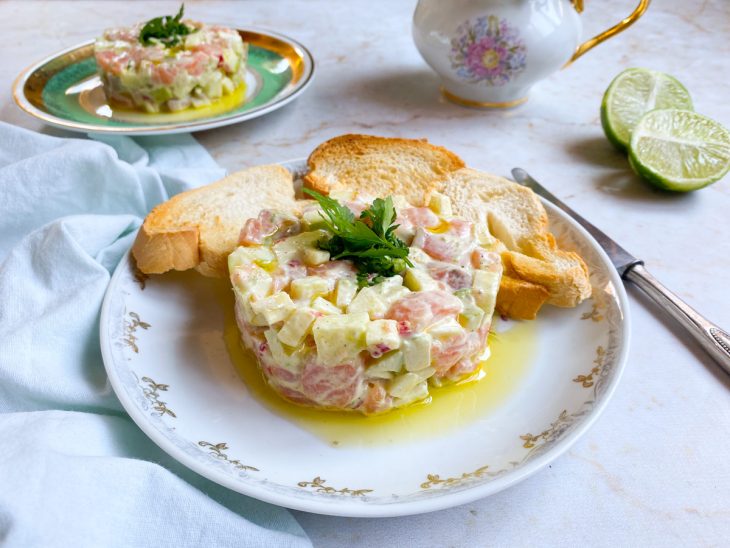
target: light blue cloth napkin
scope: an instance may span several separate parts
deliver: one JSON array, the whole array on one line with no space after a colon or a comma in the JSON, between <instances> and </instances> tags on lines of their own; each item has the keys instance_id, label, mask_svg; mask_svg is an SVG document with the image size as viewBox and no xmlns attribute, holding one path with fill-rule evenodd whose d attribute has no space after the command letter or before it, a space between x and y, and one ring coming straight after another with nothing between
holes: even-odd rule
<instances>
[{"instance_id":1,"label":"light blue cloth napkin","mask_svg":"<svg viewBox=\"0 0 730 548\"><path fill-rule=\"evenodd\" d=\"M202 147L189 135L137 138L63 139L41 135L0 123L0 545L16 547L212 546L310 546L307 537L288 511L229 491L183 468L154 445L124 413L107 380L99 348L98 329L100 306L113 269L134 238L135 230L151 207L179 191L213 181L224 174Z\"/></svg>"}]
</instances>

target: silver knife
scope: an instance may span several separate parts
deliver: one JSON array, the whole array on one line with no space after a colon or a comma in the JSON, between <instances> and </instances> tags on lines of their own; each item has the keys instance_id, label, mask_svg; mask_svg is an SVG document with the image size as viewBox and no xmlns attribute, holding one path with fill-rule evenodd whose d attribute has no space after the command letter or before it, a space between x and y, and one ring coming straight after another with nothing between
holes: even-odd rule
<instances>
[{"instance_id":1,"label":"silver knife","mask_svg":"<svg viewBox=\"0 0 730 548\"><path fill-rule=\"evenodd\" d=\"M605 234L562 202L542 186L524 170L520 168L513 168L512 173L515 180L549 201L570 216L580 224L592 235L605 251L622 278L631 281L641 289L665 311L671 315L708 353L723 369L726 373L730 374L730 335L718 326L709 321L654 278L644 267L643 261L636 258L620 246Z\"/></svg>"}]
</instances>

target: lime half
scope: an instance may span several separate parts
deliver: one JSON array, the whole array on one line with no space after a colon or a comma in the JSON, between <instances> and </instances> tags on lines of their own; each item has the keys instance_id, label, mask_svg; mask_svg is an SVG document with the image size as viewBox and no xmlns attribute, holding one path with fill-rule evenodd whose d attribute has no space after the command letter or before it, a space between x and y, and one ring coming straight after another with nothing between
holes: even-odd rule
<instances>
[{"instance_id":1,"label":"lime half","mask_svg":"<svg viewBox=\"0 0 730 548\"><path fill-rule=\"evenodd\" d=\"M638 122L633 131L630 144L629 157L631 165L637 173L655 186L668 190L684 192L702 188L722 178L730 169L730 132L715 121L689 110L668 109L649 112Z\"/></svg>"},{"instance_id":2,"label":"lime half","mask_svg":"<svg viewBox=\"0 0 730 548\"><path fill-rule=\"evenodd\" d=\"M639 68L631 68L620 73L609 86L604 95L601 106L601 121L606 136L614 145L623 150L627 148L631 139L632 130L645 113L657 109L667 109L671 108L693 110L692 101L686 88L677 80L671 76L660 72Z\"/></svg>"}]
</instances>

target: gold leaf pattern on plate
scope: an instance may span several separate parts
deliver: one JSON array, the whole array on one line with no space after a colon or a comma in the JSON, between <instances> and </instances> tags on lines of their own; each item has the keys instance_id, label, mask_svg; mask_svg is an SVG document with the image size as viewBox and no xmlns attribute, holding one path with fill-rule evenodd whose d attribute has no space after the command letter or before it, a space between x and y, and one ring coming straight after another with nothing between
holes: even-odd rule
<instances>
[{"instance_id":1,"label":"gold leaf pattern on plate","mask_svg":"<svg viewBox=\"0 0 730 548\"><path fill-rule=\"evenodd\" d=\"M229 448L225 442L218 443L214 444L206 441L199 441L198 445L202 447L206 447L209 449L209 453L217 458L230 464L237 469L247 471L260 471L258 468L241 463L240 460L234 459L230 459L224 451L227 451Z\"/></svg>"},{"instance_id":2,"label":"gold leaf pattern on plate","mask_svg":"<svg viewBox=\"0 0 730 548\"><path fill-rule=\"evenodd\" d=\"M544 444L554 439L564 431L566 425L568 425L572 417L568 415L567 410L563 410L560 414L557 420L552 423L549 428L537 435L529 433L519 436L524 442L523 447L529 449L536 447L539 444Z\"/></svg>"},{"instance_id":3,"label":"gold leaf pattern on plate","mask_svg":"<svg viewBox=\"0 0 730 548\"><path fill-rule=\"evenodd\" d=\"M605 364L606 352L604 346L598 346L596 349L596 357L593 362L595 365L587 375L579 375L573 379L573 382L581 383L584 388L589 388L593 386L595 381L595 377L599 376Z\"/></svg>"},{"instance_id":4,"label":"gold leaf pattern on plate","mask_svg":"<svg viewBox=\"0 0 730 548\"><path fill-rule=\"evenodd\" d=\"M314 480L298 482L298 486L302 488L312 488L315 492L327 494L346 494L354 497L363 496L367 493L373 492L373 489L359 489L353 490L349 488L336 489L332 487L324 485L326 480L318 476L313 479Z\"/></svg>"},{"instance_id":5,"label":"gold leaf pattern on plate","mask_svg":"<svg viewBox=\"0 0 730 548\"><path fill-rule=\"evenodd\" d=\"M420 487L423 489L428 489L436 485L447 487L460 484L475 478L481 478L488 474L488 470L489 466L483 466L472 472L467 473L463 473L458 477L451 477L443 479L437 474L428 474L426 482L422 483Z\"/></svg>"},{"instance_id":6,"label":"gold leaf pattern on plate","mask_svg":"<svg viewBox=\"0 0 730 548\"><path fill-rule=\"evenodd\" d=\"M602 307L594 297L591 311L583 313L580 319L583 320L587 320L589 319L595 322L600 322L605 318L601 312Z\"/></svg>"},{"instance_id":7,"label":"gold leaf pattern on plate","mask_svg":"<svg viewBox=\"0 0 730 548\"><path fill-rule=\"evenodd\" d=\"M141 320L139 315L135 312L129 312L128 315L130 319L124 321L125 333L125 337L121 340L136 353L139 353L139 348L137 344L136 330L140 327L145 330L149 329L151 326L150 324Z\"/></svg>"},{"instance_id":8,"label":"gold leaf pattern on plate","mask_svg":"<svg viewBox=\"0 0 730 548\"><path fill-rule=\"evenodd\" d=\"M141 379L148 386L143 388L144 396L152 403L152 407L158 416L168 415L174 418L178 417L173 411L167 407L166 402L159 400L160 396L159 392L168 391L169 385L157 383L149 377L146 376Z\"/></svg>"}]
</instances>

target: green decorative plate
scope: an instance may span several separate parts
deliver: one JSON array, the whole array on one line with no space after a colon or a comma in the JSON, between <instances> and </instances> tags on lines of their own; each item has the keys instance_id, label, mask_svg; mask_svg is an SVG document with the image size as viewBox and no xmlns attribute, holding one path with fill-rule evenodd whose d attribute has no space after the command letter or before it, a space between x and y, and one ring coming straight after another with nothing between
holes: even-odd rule
<instances>
[{"instance_id":1,"label":"green decorative plate","mask_svg":"<svg viewBox=\"0 0 730 548\"><path fill-rule=\"evenodd\" d=\"M51 125L74 131L133 135L174 133L204 130L231 124L257 117L282 107L303 92L312 80L314 69L314 61L309 51L299 43L287 37L267 31L248 29L239 29L240 36L250 45L244 89L240 93L231 95L211 106L197 109L187 109L181 112L152 114L135 111L115 109L107 102L93 54L93 40L63 51L45 59L22 72L13 84L13 97L21 109Z\"/></svg>"}]
</instances>

